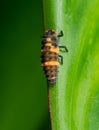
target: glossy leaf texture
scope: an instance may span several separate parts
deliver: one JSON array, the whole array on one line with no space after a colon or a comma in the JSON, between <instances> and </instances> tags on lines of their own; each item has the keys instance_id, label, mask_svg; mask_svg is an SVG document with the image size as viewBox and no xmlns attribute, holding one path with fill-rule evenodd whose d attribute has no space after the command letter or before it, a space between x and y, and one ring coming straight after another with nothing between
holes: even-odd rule
<instances>
[{"instance_id":1,"label":"glossy leaf texture","mask_svg":"<svg viewBox=\"0 0 99 130\"><path fill-rule=\"evenodd\" d=\"M64 60L64 64L59 66L59 70L58 77L56 85L51 86L50 84L49 87L49 105L50 109L52 126L52 130L98 130L99 128L99 6L99 1L97 0L54 0L56 1L50 0L43 0L43 7L44 25L44 29L54 29L59 33L62 29L64 33L64 37L60 38L59 40L59 44L67 46L67 47L69 51L70 52L66 53L62 50L60 50L60 55L62 55Z\"/></svg>"}]
</instances>

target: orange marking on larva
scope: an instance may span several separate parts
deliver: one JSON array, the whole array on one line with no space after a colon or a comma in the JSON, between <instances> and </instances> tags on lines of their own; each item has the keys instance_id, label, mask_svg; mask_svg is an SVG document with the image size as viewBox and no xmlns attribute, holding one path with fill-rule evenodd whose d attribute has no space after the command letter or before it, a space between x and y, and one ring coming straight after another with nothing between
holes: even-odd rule
<instances>
[{"instance_id":1,"label":"orange marking on larva","mask_svg":"<svg viewBox=\"0 0 99 130\"><path fill-rule=\"evenodd\" d=\"M51 46L51 43L46 43L45 46Z\"/></svg>"},{"instance_id":2,"label":"orange marking on larva","mask_svg":"<svg viewBox=\"0 0 99 130\"><path fill-rule=\"evenodd\" d=\"M49 61L45 62L41 65L44 66L53 66L54 65L58 66L59 64L59 62L57 61Z\"/></svg>"},{"instance_id":3,"label":"orange marking on larva","mask_svg":"<svg viewBox=\"0 0 99 130\"><path fill-rule=\"evenodd\" d=\"M48 30L45 30L45 32L48 32Z\"/></svg>"},{"instance_id":4,"label":"orange marking on larva","mask_svg":"<svg viewBox=\"0 0 99 130\"><path fill-rule=\"evenodd\" d=\"M59 52L59 48L57 48L51 47L50 52L60 53Z\"/></svg>"},{"instance_id":5,"label":"orange marking on larva","mask_svg":"<svg viewBox=\"0 0 99 130\"><path fill-rule=\"evenodd\" d=\"M51 38L46 38L47 43L48 42L51 42Z\"/></svg>"},{"instance_id":6,"label":"orange marking on larva","mask_svg":"<svg viewBox=\"0 0 99 130\"><path fill-rule=\"evenodd\" d=\"M59 48L50 47L52 48L48 51L51 52L54 52L58 54L59 52ZM48 52L47 50L43 50L45 49L41 50L41 52Z\"/></svg>"}]
</instances>

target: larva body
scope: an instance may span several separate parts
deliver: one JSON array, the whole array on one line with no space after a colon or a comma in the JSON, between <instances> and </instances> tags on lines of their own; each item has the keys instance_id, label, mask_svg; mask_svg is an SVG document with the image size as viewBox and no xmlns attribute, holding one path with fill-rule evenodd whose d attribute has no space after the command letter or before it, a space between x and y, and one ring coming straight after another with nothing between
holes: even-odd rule
<instances>
[{"instance_id":1,"label":"larva body","mask_svg":"<svg viewBox=\"0 0 99 130\"><path fill-rule=\"evenodd\" d=\"M55 30L46 30L44 33L43 37L42 38L42 47L41 51L42 65L47 79L50 84L55 84L56 82L57 75L58 71L59 63L59 56L60 56L62 62L62 59L63 61L62 56L59 55L59 48L59 47L64 48L67 50L65 51L68 51L67 48L63 46L58 46L58 37L64 36L63 35L62 30L61 33L62 34L58 35L57 34Z\"/></svg>"}]
</instances>

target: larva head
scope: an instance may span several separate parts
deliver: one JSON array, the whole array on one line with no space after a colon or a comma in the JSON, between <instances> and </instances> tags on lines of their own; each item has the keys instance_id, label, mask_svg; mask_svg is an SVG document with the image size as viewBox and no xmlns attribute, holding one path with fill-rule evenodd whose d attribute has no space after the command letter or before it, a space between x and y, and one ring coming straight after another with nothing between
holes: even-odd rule
<instances>
[{"instance_id":1,"label":"larva head","mask_svg":"<svg viewBox=\"0 0 99 130\"><path fill-rule=\"evenodd\" d=\"M44 32L44 36L48 36L57 35L55 30L47 30Z\"/></svg>"}]
</instances>

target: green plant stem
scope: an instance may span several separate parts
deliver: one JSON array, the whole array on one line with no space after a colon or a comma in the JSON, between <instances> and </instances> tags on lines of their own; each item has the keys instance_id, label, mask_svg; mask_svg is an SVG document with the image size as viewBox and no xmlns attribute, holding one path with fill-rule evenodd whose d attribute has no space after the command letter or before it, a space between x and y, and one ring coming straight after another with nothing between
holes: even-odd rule
<instances>
[{"instance_id":1,"label":"green plant stem","mask_svg":"<svg viewBox=\"0 0 99 130\"><path fill-rule=\"evenodd\" d=\"M99 20L98 18L99 16L97 12L99 11L98 6L99 3L98 0L90 1L91 0L84 1L86 0L75 0L71 1L65 0L43 0L44 25L44 29L54 29L59 33L62 29L64 33L64 37L59 39L59 44L64 45L66 45L69 51L70 52L66 53L62 51L60 51L60 53L63 57L64 61L64 64L59 66L59 70L58 77L56 84L52 86L50 84L48 89L49 97L49 102L50 112L51 118L52 130L91 130L92 126L93 125L89 125L93 122L89 119L89 114L97 108L88 109L93 105L94 100L91 99L92 94L94 97L99 88L99 80L98 82L99 76L97 76L99 73L98 69L99 67L99 63L97 59L97 56L99 59L99 42L98 38L99 30L96 28L99 28ZM94 125L94 128L97 128L97 125ZM97 120L99 119L98 117Z\"/></svg>"},{"instance_id":2,"label":"green plant stem","mask_svg":"<svg viewBox=\"0 0 99 130\"><path fill-rule=\"evenodd\" d=\"M48 90L49 92L49 98L50 112L51 116L52 128L54 130L54 129L58 130L57 129L61 130L63 129L65 130L66 128L66 122L64 118L64 114L66 114L66 112L64 111L66 107L66 104L64 104L65 100L65 93L64 93L66 88L62 86L66 86L66 84L64 80L62 78L64 78L66 74L66 70L64 73L63 69L64 71L64 65L65 67L65 71L66 69L65 63L66 65L68 61L68 59L67 55L64 51L62 54L67 60L64 60L64 64L59 70L60 74L59 72L58 77L57 84L52 86L49 86ZM44 20L45 30L48 29L55 29L57 32L58 34L62 29L64 32L62 25L63 21L62 20L63 16L62 18L62 11L60 11L60 9L62 10L62 4L64 4L60 1L55 1L53 5L53 0L47 1L43 1L44 16ZM62 43L63 39L64 38L60 38L60 42ZM63 46L65 44L64 42ZM59 107L60 105L61 109ZM59 78L60 76L61 78Z\"/></svg>"}]
</instances>

